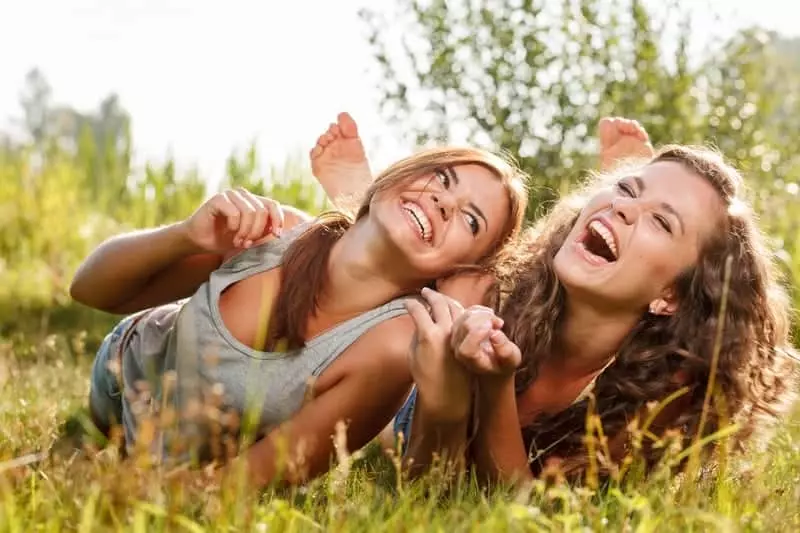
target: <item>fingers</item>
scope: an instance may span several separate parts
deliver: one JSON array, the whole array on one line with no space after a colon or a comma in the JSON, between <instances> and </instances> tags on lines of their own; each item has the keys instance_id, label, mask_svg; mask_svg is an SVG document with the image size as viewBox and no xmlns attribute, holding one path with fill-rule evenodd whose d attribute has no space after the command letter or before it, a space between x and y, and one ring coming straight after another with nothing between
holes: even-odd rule
<instances>
[{"instance_id":1,"label":"fingers","mask_svg":"<svg viewBox=\"0 0 800 533\"><path fill-rule=\"evenodd\" d=\"M440 325L449 329L452 325L455 313L456 317L463 309L457 302L439 293L428 288L423 288L421 292L422 296L427 300L431 307L431 313L435 322Z\"/></svg>"},{"instance_id":2,"label":"fingers","mask_svg":"<svg viewBox=\"0 0 800 533\"><path fill-rule=\"evenodd\" d=\"M226 219L226 225L229 231L234 232L233 241L234 246L247 248L264 240L271 233L279 237L284 224L284 215L280 204L272 199L255 195L243 188L238 188L234 190L228 190L214 196L209 202L210 214L215 217L221 216Z\"/></svg>"},{"instance_id":3,"label":"fingers","mask_svg":"<svg viewBox=\"0 0 800 533\"><path fill-rule=\"evenodd\" d=\"M458 338L451 336L451 347L458 358L469 359L475 359L479 357L483 354L489 355L491 353L485 348L492 348L491 344L486 344L489 340L490 334L494 331L492 322L486 314L481 316L475 316L465 322L462 328L462 334Z\"/></svg>"},{"instance_id":4,"label":"fingers","mask_svg":"<svg viewBox=\"0 0 800 533\"><path fill-rule=\"evenodd\" d=\"M498 366L508 370L515 369L521 364L521 353L518 346L509 340L502 330L493 330L489 335L489 340L493 349Z\"/></svg>"},{"instance_id":5,"label":"fingers","mask_svg":"<svg viewBox=\"0 0 800 533\"><path fill-rule=\"evenodd\" d=\"M250 192L242 188L225 192L234 204L240 211L240 224L234 239L234 245L238 247L250 247L254 241L262 236L268 219L268 212L261 201L260 201Z\"/></svg>"},{"instance_id":6,"label":"fingers","mask_svg":"<svg viewBox=\"0 0 800 533\"><path fill-rule=\"evenodd\" d=\"M414 299L409 299L405 301L405 307L414 323L419 336L422 337L422 334L429 331L435 326L434 322L426 308L418 301Z\"/></svg>"},{"instance_id":7,"label":"fingers","mask_svg":"<svg viewBox=\"0 0 800 533\"><path fill-rule=\"evenodd\" d=\"M228 196L224 193L219 193L210 199L208 203L209 211L212 217L224 217L226 220L226 224L229 231L234 232L238 230L240 223L240 211L232 202Z\"/></svg>"},{"instance_id":8,"label":"fingers","mask_svg":"<svg viewBox=\"0 0 800 533\"><path fill-rule=\"evenodd\" d=\"M265 228L269 220L269 213L263 201L249 191L243 188L237 188L236 192L239 196L247 205L250 210L247 214L242 217L242 224L237 235L240 239L239 246L250 247L254 241L262 237L265 232ZM245 222L250 225L244 226Z\"/></svg>"},{"instance_id":9,"label":"fingers","mask_svg":"<svg viewBox=\"0 0 800 533\"><path fill-rule=\"evenodd\" d=\"M283 209L280 203L270 198L256 195L251 195L254 202L258 205L258 209L262 212L264 217L263 222L256 234L254 244L258 244L273 235L279 237L281 234L284 226L285 220Z\"/></svg>"},{"instance_id":10,"label":"fingers","mask_svg":"<svg viewBox=\"0 0 800 533\"><path fill-rule=\"evenodd\" d=\"M284 213L279 203L271 199L263 198L264 204L267 208L269 212L269 227L271 232L276 236L280 236L284 226Z\"/></svg>"},{"instance_id":11,"label":"fingers","mask_svg":"<svg viewBox=\"0 0 800 533\"><path fill-rule=\"evenodd\" d=\"M282 207L279 202L269 198L252 194L248 191L241 189L240 191L256 209L256 218L245 246L249 246L260 242L271 235L280 236L284 223L284 215Z\"/></svg>"},{"instance_id":12,"label":"fingers","mask_svg":"<svg viewBox=\"0 0 800 533\"><path fill-rule=\"evenodd\" d=\"M451 341L451 345L455 351L470 332L487 324L489 324L490 329L497 329L502 328L504 321L499 317L494 314L493 310L487 307L475 305L469 308L461 314L454 322L452 329Z\"/></svg>"}]
</instances>

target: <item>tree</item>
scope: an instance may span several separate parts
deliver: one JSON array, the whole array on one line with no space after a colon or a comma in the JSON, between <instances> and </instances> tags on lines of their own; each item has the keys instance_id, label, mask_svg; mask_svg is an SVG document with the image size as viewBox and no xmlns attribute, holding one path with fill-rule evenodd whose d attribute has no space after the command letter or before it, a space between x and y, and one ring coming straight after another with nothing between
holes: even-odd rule
<instances>
[{"instance_id":1,"label":"tree","mask_svg":"<svg viewBox=\"0 0 800 533\"><path fill-rule=\"evenodd\" d=\"M501 0L489 2L430 0L399 0L399 10L408 16L387 15L367 9L361 15L370 30L369 40L382 78L382 107L387 118L414 133L418 143L457 137L461 129L467 141L512 153L533 178L529 217L535 216L595 164L595 125L602 116L611 114L635 117L646 125L654 141L699 143L710 135L726 146L747 152L762 121L754 113L740 113L736 103L767 109L776 101L758 74L765 47L754 47L755 38L745 36L717 48L702 62L692 61L688 51L693 43L692 20L688 13L670 8L671 18L656 15L640 0L563 0L557 4L544 0ZM660 37L666 34L674 36L671 43Z\"/></svg>"},{"instance_id":2,"label":"tree","mask_svg":"<svg viewBox=\"0 0 800 533\"><path fill-rule=\"evenodd\" d=\"M49 116L52 94L52 89L41 71L35 68L28 72L25 79L25 84L20 95L20 101L24 114L24 125L26 133L37 147L41 148L48 134Z\"/></svg>"}]
</instances>

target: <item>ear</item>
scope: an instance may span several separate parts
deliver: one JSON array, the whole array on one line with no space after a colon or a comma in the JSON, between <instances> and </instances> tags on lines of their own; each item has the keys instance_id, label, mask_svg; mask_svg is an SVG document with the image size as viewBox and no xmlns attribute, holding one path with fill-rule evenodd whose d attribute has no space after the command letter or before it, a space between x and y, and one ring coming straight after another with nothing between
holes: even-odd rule
<instances>
[{"instance_id":1,"label":"ear","mask_svg":"<svg viewBox=\"0 0 800 533\"><path fill-rule=\"evenodd\" d=\"M663 293L661 297L657 298L651 302L648 309L651 314L661 316L666 316L673 315L678 309L678 303L673 290L669 289Z\"/></svg>"}]
</instances>

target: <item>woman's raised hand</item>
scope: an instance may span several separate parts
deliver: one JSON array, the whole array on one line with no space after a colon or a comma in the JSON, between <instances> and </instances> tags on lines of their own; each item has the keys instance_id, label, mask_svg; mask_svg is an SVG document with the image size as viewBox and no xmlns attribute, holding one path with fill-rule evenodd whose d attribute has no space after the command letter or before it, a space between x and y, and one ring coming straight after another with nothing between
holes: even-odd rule
<instances>
[{"instance_id":1,"label":"woman's raised hand","mask_svg":"<svg viewBox=\"0 0 800 533\"><path fill-rule=\"evenodd\" d=\"M508 376L512 375L521 362L521 354L519 348L509 340L502 330L503 321L489 308L482 306L475 305L463 311L453 323L450 341L450 346L455 359L474 374L500 376Z\"/></svg>"},{"instance_id":2,"label":"woman's raised hand","mask_svg":"<svg viewBox=\"0 0 800 533\"><path fill-rule=\"evenodd\" d=\"M454 359L450 349L450 340L453 324L463 311L463 307L455 300L428 288L422 290L422 295L429 305L430 311L419 301L412 299L407 300L406 307L416 327L409 353L411 372L418 391L418 400L420 407L425 409L427 416L444 422L462 420L468 416L471 404L471 378L468 371Z\"/></svg>"},{"instance_id":3,"label":"woman's raised hand","mask_svg":"<svg viewBox=\"0 0 800 533\"><path fill-rule=\"evenodd\" d=\"M284 222L284 216L280 204L272 199L256 195L242 188L227 190L216 194L199 207L183 224L192 243L204 251L209 252L222 253L238 248L247 248L259 244L272 236L279 236Z\"/></svg>"}]
</instances>

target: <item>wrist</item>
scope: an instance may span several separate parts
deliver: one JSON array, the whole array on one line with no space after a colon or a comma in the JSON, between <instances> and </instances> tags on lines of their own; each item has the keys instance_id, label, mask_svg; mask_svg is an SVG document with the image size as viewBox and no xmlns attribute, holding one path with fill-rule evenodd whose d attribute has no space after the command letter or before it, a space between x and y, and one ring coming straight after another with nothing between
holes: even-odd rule
<instances>
[{"instance_id":1,"label":"wrist","mask_svg":"<svg viewBox=\"0 0 800 533\"><path fill-rule=\"evenodd\" d=\"M465 398L447 398L446 401L437 401L430 397L424 394L424 392L418 389L414 408L415 414L424 423L429 423L437 425L457 426L469 420L471 409L471 400L469 396Z\"/></svg>"},{"instance_id":2,"label":"wrist","mask_svg":"<svg viewBox=\"0 0 800 533\"><path fill-rule=\"evenodd\" d=\"M482 375L478 382L478 403L483 408L494 406L503 395L510 395L515 398L515 383L514 374L504 374L502 375Z\"/></svg>"},{"instance_id":3,"label":"wrist","mask_svg":"<svg viewBox=\"0 0 800 533\"><path fill-rule=\"evenodd\" d=\"M170 232L175 240L177 249L181 251L185 255L192 255L206 252L206 250L194 239L187 219L168 226L165 229Z\"/></svg>"}]
</instances>

